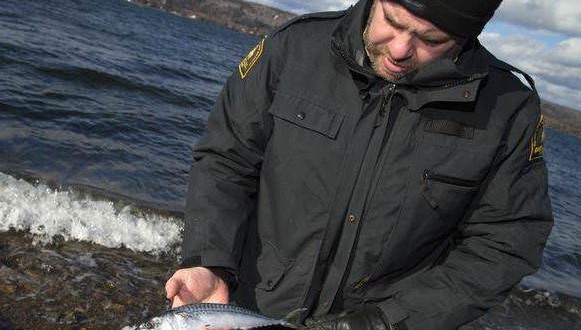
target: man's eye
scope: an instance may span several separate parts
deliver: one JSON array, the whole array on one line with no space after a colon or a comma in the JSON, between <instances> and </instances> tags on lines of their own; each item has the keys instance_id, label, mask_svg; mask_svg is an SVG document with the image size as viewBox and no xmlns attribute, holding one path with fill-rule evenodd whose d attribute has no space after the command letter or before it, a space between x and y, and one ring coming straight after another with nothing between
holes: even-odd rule
<instances>
[{"instance_id":1,"label":"man's eye","mask_svg":"<svg viewBox=\"0 0 581 330\"><path fill-rule=\"evenodd\" d=\"M401 25L398 24L394 21L388 16L384 16L385 20L389 25L398 30L403 30L405 27Z\"/></svg>"},{"instance_id":2,"label":"man's eye","mask_svg":"<svg viewBox=\"0 0 581 330\"><path fill-rule=\"evenodd\" d=\"M449 40L431 39L421 39L424 43L430 46L437 46L445 43Z\"/></svg>"}]
</instances>

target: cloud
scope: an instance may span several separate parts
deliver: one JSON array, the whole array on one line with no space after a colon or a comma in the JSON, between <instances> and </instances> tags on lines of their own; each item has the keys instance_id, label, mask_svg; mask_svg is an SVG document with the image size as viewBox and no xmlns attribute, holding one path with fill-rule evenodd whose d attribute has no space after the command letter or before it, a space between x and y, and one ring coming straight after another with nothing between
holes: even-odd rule
<instances>
[{"instance_id":1,"label":"cloud","mask_svg":"<svg viewBox=\"0 0 581 330\"><path fill-rule=\"evenodd\" d=\"M553 50L551 56L554 57L557 62L564 65L569 65L574 66L581 67L581 38L571 38L559 43L557 49Z\"/></svg>"},{"instance_id":2,"label":"cloud","mask_svg":"<svg viewBox=\"0 0 581 330\"><path fill-rule=\"evenodd\" d=\"M556 44L549 46L537 40L521 36L506 36L496 33L483 33L480 38L481 42L498 57L528 73L535 79L541 98L578 109L581 102L581 95L579 88L581 80L581 38L570 38Z\"/></svg>"},{"instance_id":3,"label":"cloud","mask_svg":"<svg viewBox=\"0 0 581 330\"><path fill-rule=\"evenodd\" d=\"M569 36L581 36L581 7L578 0L557 0L553 1L547 0L511 0L509 1L504 1L496 13L496 19L508 22L533 29L540 29L560 33Z\"/></svg>"}]
</instances>

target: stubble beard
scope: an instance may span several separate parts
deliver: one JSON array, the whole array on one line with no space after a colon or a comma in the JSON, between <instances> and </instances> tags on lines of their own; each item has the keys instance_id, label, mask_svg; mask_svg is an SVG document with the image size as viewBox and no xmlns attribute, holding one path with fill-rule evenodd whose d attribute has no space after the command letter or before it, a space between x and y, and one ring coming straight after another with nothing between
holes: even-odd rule
<instances>
[{"instance_id":1,"label":"stubble beard","mask_svg":"<svg viewBox=\"0 0 581 330\"><path fill-rule=\"evenodd\" d=\"M397 81L409 72L414 70L417 68L417 64L411 58L405 61L396 63L407 68L405 72L398 73L389 71L384 65L382 59L386 57L393 62L392 57L387 46L388 45L380 45L372 43L369 37L369 30L371 23L372 25L373 18L378 1L373 1L373 2L363 35L364 44L366 52L371 63L372 68L377 75L388 81L393 82Z\"/></svg>"},{"instance_id":2,"label":"stubble beard","mask_svg":"<svg viewBox=\"0 0 581 330\"><path fill-rule=\"evenodd\" d=\"M397 81L408 73L416 69L418 65L412 60L407 60L404 62L397 62L398 65L406 67L406 71L402 72L393 72L386 68L383 62L383 58L387 58L393 62L392 57L388 50L387 46L383 46L374 44L370 42L368 38L364 35L365 46L372 68L377 75L388 81L393 82Z\"/></svg>"}]
</instances>

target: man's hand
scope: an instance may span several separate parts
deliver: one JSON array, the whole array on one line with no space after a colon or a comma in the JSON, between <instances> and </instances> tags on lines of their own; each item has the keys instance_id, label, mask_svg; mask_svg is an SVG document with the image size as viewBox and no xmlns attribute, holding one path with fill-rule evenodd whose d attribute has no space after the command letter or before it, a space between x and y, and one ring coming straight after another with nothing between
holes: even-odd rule
<instances>
[{"instance_id":1,"label":"man's hand","mask_svg":"<svg viewBox=\"0 0 581 330\"><path fill-rule=\"evenodd\" d=\"M202 303L212 303L227 304L229 300L228 286L224 281L210 270L203 267L193 267L195 268L180 269L168 280L165 286L166 292L166 297L172 301L172 308L174 308L189 304Z\"/></svg>"},{"instance_id":2,"label":"man's hand","mask_svg":"<svg viewBox=\"0 0 581 330\"><path fill-rule=\"evenodd\" d=\"M302 330L387 330L394 329L389 323L381 310L375 306L367 305L359 309L351 311L347 311L337 314L323 316L319 318L309 319L305 320L305 326L300 328Z\"/></svg>"}]
</instances>

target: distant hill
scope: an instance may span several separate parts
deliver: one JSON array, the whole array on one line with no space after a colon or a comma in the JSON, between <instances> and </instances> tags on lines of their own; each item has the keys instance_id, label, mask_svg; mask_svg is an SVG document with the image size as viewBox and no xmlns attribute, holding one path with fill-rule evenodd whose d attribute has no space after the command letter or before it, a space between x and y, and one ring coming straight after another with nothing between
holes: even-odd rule
<instances>
[{"instance_id":1,"label":"distant hill","mask_svg":"<svg viewBox=\"0 0 581 330\"><path fill-rule=\"evenodd\" d=\"M541 105L542 111L546 118L546 125L558 131L578 136L581 136L581 111L570 108L545 101L543 101Z\"/></svg>"},{"instance_id":2,"label":"distant hill","mask_svg":"<svg viewBox=\"0 0 581 330\"><path fill-rule=\"evenodd\" d=\"M293 18L297 15L270 7L239 0L129 0L129 1L145 5L194 19L198 19L220 25L245 33L258 36L265 35L272 29Z\"/></svg>"}]
</instances>

